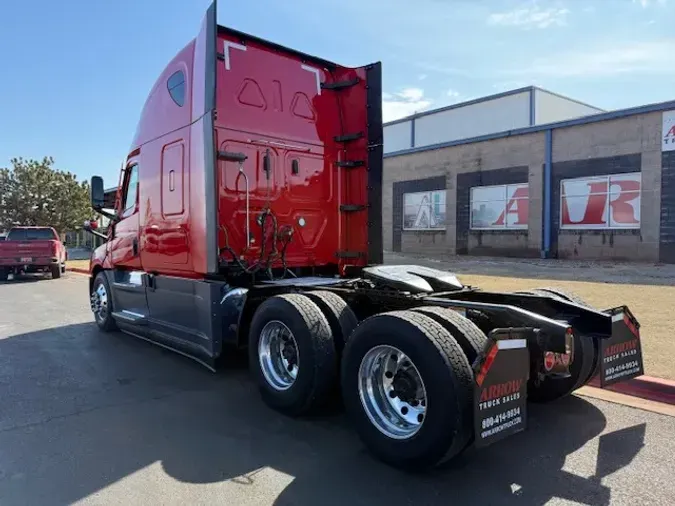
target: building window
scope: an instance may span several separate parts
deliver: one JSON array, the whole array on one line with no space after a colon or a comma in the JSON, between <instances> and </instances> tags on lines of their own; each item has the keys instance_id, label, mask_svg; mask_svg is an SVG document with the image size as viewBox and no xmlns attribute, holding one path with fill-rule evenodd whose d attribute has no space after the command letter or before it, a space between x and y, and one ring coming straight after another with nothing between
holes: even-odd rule
<instances>
[{"instance_id":1,"label":"building window","mask_svg":"<svg viewBox=\"0 0 675 506\"><path fill-rule=\"evenodd\" d=\"M403 194L403 230L444 230L446 226L446 190L433 191L410 193Z\"/></svg>"},{"instance_id":2,"label":"building window","mask_svg":"<svg viewBox=\"0 0 675 506\"><path fill-rule=\"evenodd\" d=\"M173 100L177 105L181 107L184 105L185 87L185 77L183 71L179 70L170 76L167 82L167 87L170 95Z\"/></svg>"},{"instance_id":3,"label":"building window","mask_svg":"<svg viewBox=\"0 0 675 506\"><path fill-rule=\"evenodd\" d=\"M641 172L626 174L619 174L595 177L578 178L562 180L560 192L560 229L640 229Z\"/></svg>"},{"instance_id":4,"label":"building window","mask_svg":"<svg viewBox=\"0 0 675 506\"><path fill-rule=\"evenodd\" d=\"M474 187L470 189L470 204L471 208L470 227L473 230L510 229L527 229L529 212L529 184L518 184Z\"/></svg>"}]
</instances>

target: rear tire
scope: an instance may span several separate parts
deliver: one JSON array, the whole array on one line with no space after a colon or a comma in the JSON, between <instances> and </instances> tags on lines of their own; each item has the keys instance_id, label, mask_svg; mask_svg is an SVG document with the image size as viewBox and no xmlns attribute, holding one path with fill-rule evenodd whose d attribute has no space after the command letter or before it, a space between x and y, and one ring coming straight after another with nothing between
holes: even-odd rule
<instances>
[{"instance_id":1,"label":"rear tire","mask_svg":"<svg viewBox=\"0 0 675 506\"><path fill-rule=\"evenodd\" d=\"M52 279L59 279L61 276L61 266L59 265L53 265L50 267Z\"/></svg>"},{"instance_id":2,"label":"rear tire","mask_svg":"<svg viewBox=\"0 0 675 506\"><path fill-rule=\"evenodd\" d=\"M337 362L334 341L328 320L314 302L303 294L287 294L271 297L261 304L255 312L250 326L248 347L250 367L254 374L263 400L270 407L289 416L299 416L316 410L329 398L328 394L337 382Z\"/></svg>"},{"instance_id":3,"label":"rear tire","mask_svg":"<svg viewBox=\"0 0 675 506\"><path fill-rule=\"evenodd\" d=\"M539 292L546 292L550 295L557 296L557 297L574 303L587 308L592 308L592 306L585 301L575 293L564 290L554 287L544 287L535 289L534 291Z\"/></svg>"},{"instance_id":4,"label":"rear tire","mask_svg":"<svg viewBox=\"0 0 675 506\"><path fill-rule=\"evenodd\" d=\"M443 326L455 339L461 347L469 362L472 366L478 356L483 350L487 341L486 335L471 321L451 309L433 306L423 306L412 309L415 311L427 315Z\"/></svg>"},{"instance_id":5,"label":"rear tire","mask_svg":"<svg viewBox=\"0 0 675 506\"><path fill-rule=\"evenodd\" d=\"M596 309L575 293L560 289L555 287L551 288L541 288L536 290L540 292L549 292L549 293L584 307L595 310ZM582 339L590 340L592 343L594 351L593 362L590 373L583 384L587 384L595 376L599 373L600 365L600 343L598 339L586 336L582 336Z\"/></svg>"},{"instance_id":6,"label":"rear tire","mask_svg":"<svg viewBox=\"0 0 675 506\"><path fill-rule=\"evenodd\" d=\"M597 340L585 335L581 335L575 332L574 337L574 358L570 367L570 377L565 379L546 379L536 386L536 378L532 377L528 386L528 398L534 402L549 402L567 396L588 382L593 377L599 362L599 354L598 350L599 344ZM587 308L592 308L589 304L575 294L555 288L540 288L522 292L542 296L546 296L571 302Z\"/></svg>"},{"instance_id":7,"label":"rear tire","mask_svg":"<svg viewBox=\"0 0 675 506\"><path fill-rule=\"evenodd\" d=\"M340 357L347 341L359 322L354 312L342 298L333 292L325 291L310 291L303 294L315 303L320 308L327 319L332 332L338 358Z\"/></svg>"},{"instance_id":8,"label":"rear tire","mask_svg":"<svg viewBox=\"0 0 675 506\"><path fill-rule=\"evenodd\" d=\"M381 460L392 466L408 470L417 470L433 466L457 455L467 446L472 434L472 411L473 375L470 365L459 344L445 328L427 315L411 311L396 311L376 315L364 320L354 332L346 345L341 368L343 398L348 415L365 446ZM392 376L390 363L399 364L403 366ZM387 420L396 420L392 426ZM423 393L423 401L418 398Z\"/></svg>"},{"instance_id":9,"label":"rear tire","mask_svg":"<svg viewBox=\"0 0 675 506\"><path fill-rule=\"evenodd\" d=\"M9 272L8 269L0 268L0 281L7 281L8 279Z\"/></svg>"}]
</instances>

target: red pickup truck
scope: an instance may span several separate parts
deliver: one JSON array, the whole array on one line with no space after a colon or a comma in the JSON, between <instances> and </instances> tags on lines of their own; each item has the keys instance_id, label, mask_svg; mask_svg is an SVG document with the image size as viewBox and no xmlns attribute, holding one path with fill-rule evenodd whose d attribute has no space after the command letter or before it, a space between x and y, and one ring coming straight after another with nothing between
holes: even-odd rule
<instances>
[{"instance_id":1,"label":"red pickup truck","mask_svg":"<svg viewBox=\"0 0 675 506\"><path fill-rule=\"evenodd\" d=\"M53 278L59 278L65 271L65 264L67 257L66 249L55 230L50 227L35 227L26 226L11 228L5 240L0 242L0 281L6 281L10 275L35 272L50 272Z\"/></svg>"}]
</instances>

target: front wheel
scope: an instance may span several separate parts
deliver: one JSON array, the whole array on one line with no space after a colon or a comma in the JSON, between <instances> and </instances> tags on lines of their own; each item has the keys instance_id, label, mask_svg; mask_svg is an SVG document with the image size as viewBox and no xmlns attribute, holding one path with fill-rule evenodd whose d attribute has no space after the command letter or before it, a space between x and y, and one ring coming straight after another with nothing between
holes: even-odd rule
<instances>
[{"instance_id":1,"label":"front wheel","mask_svg":"<svg viewBox=\"0 0 675 506\"><path fill-rule=\"evenodd\" d=\"M105 272L99 272L95 278L92 287L92 292L90 298L91 309L94 315L96 323L101 330L108 332L116 330L117 326L112 316L113 308L112 296Z\"/></svg>"}]
</instances>

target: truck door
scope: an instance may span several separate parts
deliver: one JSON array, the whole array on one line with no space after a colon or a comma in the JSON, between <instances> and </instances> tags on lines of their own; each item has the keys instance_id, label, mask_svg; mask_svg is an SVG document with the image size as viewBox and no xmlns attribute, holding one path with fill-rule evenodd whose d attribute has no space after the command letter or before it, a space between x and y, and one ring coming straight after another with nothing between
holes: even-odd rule
<instances>
[{"instance_id":1,"label":"truck door","mask_svg":"<svg viewBox=\"0 0 675 506\"><path fill-rule=\"evenodd\" d=\"M113 294L115 312L118 325L126 326L135 330L138 324L143 324L148 314L146 294L146 276L142 269L141 263L139 235L140 229L140 216L141 188L139 184L140 174L140 165L137 159L130 159L122 176L121 192L117 212L119 219L113 226L113 239L108 243L113 267L110 280Z\"/></svg>"},{"instance_id":2,"label":"truck door","mask_svg":"<svg viewBox=\"0 0 675 506\"><path fill-rule=\"evenodd\" d=\"M118 213L120 219L114 225L114 236L110 244L112 265L116 268L141 270L139 234L139 165L137 161L130 161L125 171Z\"/></svg>"}]
</instances>

